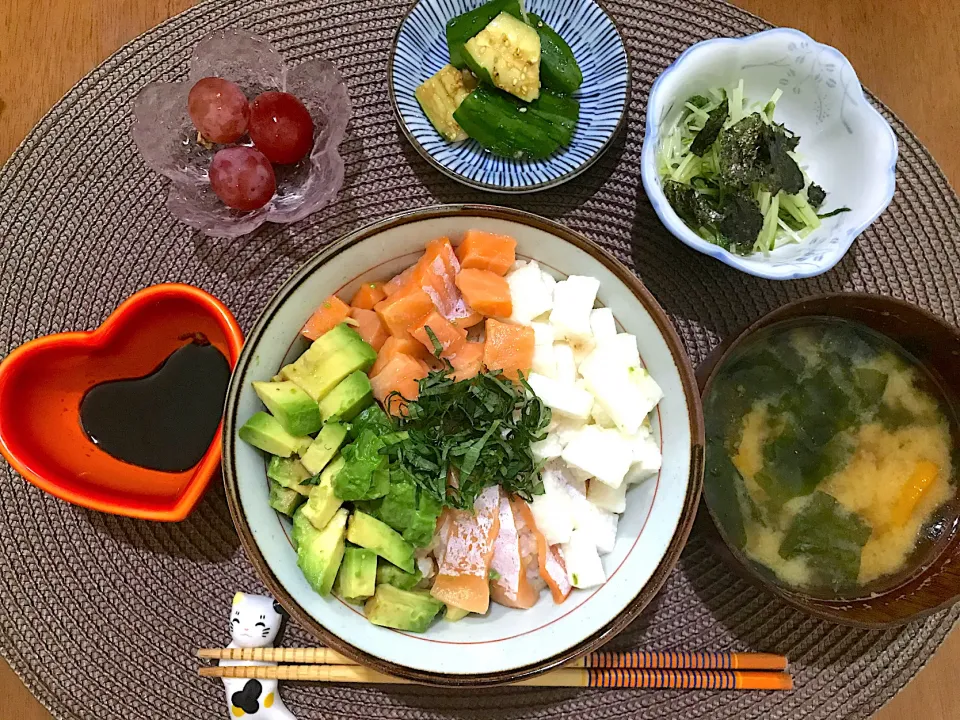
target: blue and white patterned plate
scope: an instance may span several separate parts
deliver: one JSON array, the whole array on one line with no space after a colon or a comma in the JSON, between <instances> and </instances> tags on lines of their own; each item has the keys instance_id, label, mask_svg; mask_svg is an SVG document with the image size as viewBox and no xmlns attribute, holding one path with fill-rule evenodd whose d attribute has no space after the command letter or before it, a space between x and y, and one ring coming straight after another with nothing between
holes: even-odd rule
<instances>
[{"instance_id":1,"label":"blue and white patterned plate","mask_svg":"<svg viewBox=\"0 0 960 720\"><path fill-rule=\"evenodd\" d=\"M443 139L432 126L413 95L416 87L450 61L444 34L447 20L480 6L482 0L419 0L402 21L395 37L388 70L391 101L404 134L422 156L445 175L472 187L493 192L524 193L556 186L583 172L607 149L625 118L630 86L629 62L623 41L612 19L594 0L529 0L526 10L537 14L569 43L583 74L583 84L574 96L580 101L580 118L570 146L543 160L515 160L496 156L484 150L473 139L452 144Z\"/></svg>"}]
</instances>

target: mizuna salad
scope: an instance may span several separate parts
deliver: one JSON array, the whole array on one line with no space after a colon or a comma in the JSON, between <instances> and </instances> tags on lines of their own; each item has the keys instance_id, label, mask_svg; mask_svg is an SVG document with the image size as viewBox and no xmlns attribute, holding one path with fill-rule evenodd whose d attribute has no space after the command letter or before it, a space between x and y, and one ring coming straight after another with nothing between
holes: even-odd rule
<instances>
[{"instance_id":1,"label":"mizuna salad","mask_svg":"<svg viewBox=\"0 0 960 720\"><path fill-rule=\"evenodd\" d=\"M267 453L271 507L292 518L299 566L315 591L362 605L371 623L413 632L424 632L440 613L449 621L487 612L491 602L527 610L548 590L553 602L563 603L574 589L601 585L606 578L601 556L613 550L619 516L626 508L629 487L659 472L661 458L648 419L663 393L642 366L635 336L618 332L611 310L595 307L599 281L578 275L558 280L534 262L516 261L514 239L471 229L455 249L448 238L432 240L416 263L388 281L362 284L347 303L334 295L323 301L301 332L310 347L270 381L252 384L267 410L253 415L239 431L240 438Z\"/></svg>"}]
</instances>

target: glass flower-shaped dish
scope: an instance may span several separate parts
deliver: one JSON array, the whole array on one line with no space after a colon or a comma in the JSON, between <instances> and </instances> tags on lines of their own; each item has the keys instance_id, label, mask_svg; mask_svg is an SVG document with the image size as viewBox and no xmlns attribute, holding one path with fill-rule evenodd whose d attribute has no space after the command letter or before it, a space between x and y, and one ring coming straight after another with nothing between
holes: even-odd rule
<instances>
[{"instance_id":1,"label":"glass flower-shaped dish","mask_svg":"<svg viewBox=\"0 0 960 720\"><path fill-rule=\"evenodd\" d=\"M225 29L208 36L196 46L191 57L188 81L176 83L156 82L143 87L135 100L133 138L147 166L172 180L166 207L183 222L211 236L238 237L254 230L265 222L293 223L329 204L342 185L345 165L338 151L351 113L351 103L343 79L336 67L326 60L311 60L289 68L277 50L264 38L239 29ZM275 165L277 191L264 207L250 211L236 211L224 205L211 189L208 170L215 152L223 147L202 141L188 113L187 95L195 82L211 75L236 82L250 100L266 90L280 90L297 96L311 114L316 129L312 151L295 165ZM252 145L247 135L235 144Z\"/></svg>"}]
</instances>

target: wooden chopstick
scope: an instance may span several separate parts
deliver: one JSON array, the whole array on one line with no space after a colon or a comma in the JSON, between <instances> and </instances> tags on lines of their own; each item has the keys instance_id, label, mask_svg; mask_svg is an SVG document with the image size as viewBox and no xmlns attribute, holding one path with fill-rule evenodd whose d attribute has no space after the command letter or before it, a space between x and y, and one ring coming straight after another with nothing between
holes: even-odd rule
<instances>
[{"instance_id":1,"label":"wooden chopstick","mask_svg":"<svg viewBox=\"0 0 960 720\"><path fill-rule=\"evenodd\" d=\"M789 690L793 687L791 675L780 672L716 670L687 670L564 668L512 684L522 686L637 688L710 689L727 690ZM404 679L395 677L358 665L320 665L241 666L200 667L200 676L269 680L267 679L321 682L381 684L416 684Z\"/></svg>"},{"instance_id":2,"label":"wooden chopstick","mask_svg":"<svg viewBox=\"0 0 960 720\"><path fill-rule=\"evenodd\" d=\"M566 664L565 668L606 669L661 669L785 671L787 667L787 657L764 653L746 653L650 651L633 651L625 652L597 651ZM238 648L228 649L206 648L198 651L199 658L333 665L356 665L355 661L329 648Z\"/></svg>"}]
</instances>

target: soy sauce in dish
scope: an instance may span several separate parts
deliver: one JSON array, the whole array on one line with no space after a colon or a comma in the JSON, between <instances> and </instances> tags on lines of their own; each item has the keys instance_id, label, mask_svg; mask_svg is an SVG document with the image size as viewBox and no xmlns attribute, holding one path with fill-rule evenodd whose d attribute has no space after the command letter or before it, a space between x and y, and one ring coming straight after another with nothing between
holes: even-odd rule
<instances>
[{"instance_id":1,"label":"soy sauce in dish","mask_svg":"<svg viewBox=\"0 0 960 720\"><path fill-rule=\"evenodd\" d=\"M182 337L191 341L172 352L152 373L142 377L107 381L94 386L87 391L80 404L80 419L84 431L95 445L118 460L149 469L167 472L182 472L196 465L206 452L220 423L223 405L231 371L226 357L200 333Z\"/></svg>"}]
</instances>

